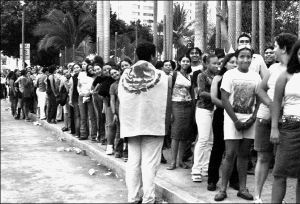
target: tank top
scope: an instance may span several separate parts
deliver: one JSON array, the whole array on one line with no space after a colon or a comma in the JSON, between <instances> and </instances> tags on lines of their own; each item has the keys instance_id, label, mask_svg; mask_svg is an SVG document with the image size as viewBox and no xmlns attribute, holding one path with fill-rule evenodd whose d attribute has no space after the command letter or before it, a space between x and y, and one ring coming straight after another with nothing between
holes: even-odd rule
<instances>
[{"instance_id":1,"label":"tank top","mask_svg":"<svg viewBox=\"0 0 300 204\"><path fill-rule=\"evenodd\" d=\"M294 73L290 79L286 84L285 88L284 101L283 115L287 116L288 115L300 116L300 76L300 72L298 73Z\"/></svg>"}]
</instances>

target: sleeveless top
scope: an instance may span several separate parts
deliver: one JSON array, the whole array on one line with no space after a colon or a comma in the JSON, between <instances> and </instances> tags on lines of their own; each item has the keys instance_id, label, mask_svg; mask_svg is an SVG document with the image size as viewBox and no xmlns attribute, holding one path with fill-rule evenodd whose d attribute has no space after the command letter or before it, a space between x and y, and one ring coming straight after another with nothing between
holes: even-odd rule
<instances>
[{"instance_id":1,"label":"sleeveless top","mask_svg":"<svg viewBox=\"0 0 300 204\"><path fill-rule=\"evenodd\" d=\"M283 115L287 116L288 115L292 115L300 117L300 76L300 72L298 73L294 73L290 79L286 84L285 88L284 101Z\"/></svg>"},{"instance_id":2,"label":"sleeveless top","mask_svg":"<svg viewBox=\"0 0 300 204\"><path fill-rule=\"evenodd\" d=\"M177 102L181 102L185 101L188 102L192 101L192 98L190 93L191 83L191 77L190 75L186 76L189 78L187 78L184 76L179 72L177 72L177 75L175 83L173 88L172 97L172 101Z\"/></svg>"}]
</instances>

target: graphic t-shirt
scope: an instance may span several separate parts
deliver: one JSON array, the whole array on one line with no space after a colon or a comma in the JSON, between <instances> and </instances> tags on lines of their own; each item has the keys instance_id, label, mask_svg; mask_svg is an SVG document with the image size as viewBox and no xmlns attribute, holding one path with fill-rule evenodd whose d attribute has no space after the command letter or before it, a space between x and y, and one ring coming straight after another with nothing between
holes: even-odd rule
<instances>
[{"instance_id":1,"label":"graphic t-shirt","mask_svg":"<svg viewBox=\"0 0 300 204\"><path fill-rule=\"evenodd\" d=\"M238 119L244 121L251 117L255 107L255 99L258 87L261 81L260 75L255 72L250 70L246 73L241 72L237 69L233 69L228 71L224 74L221 86L221 89L229 93L230 93L229 100ZM230 119L225 110L224 118Z\"/></svg>"},{"instance_id":2,"label":"graphic t-shirt","mask_svg":"<svg viewBox=\"0 0 300 204\"><path fill-rule=\"evenodd\" d=\"M172 101L180 102L181 101L190 101L192 100L190 92L191 84L191 78L188 74L187 78L183 76L180 72L177 72L177 75L175 83L173 89L172 97Z\"/></svg>"}]
</instances>

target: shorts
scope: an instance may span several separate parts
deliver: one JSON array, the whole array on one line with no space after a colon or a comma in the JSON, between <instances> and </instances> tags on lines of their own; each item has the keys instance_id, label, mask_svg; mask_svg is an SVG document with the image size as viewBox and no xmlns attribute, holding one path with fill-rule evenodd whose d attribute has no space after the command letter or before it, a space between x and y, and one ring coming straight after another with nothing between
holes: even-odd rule
<instances>
[{"instance_id":1,"label":"shorts","mask_svg":"<svg viewBox=\"0 0 300 204\"><path fill-rule=\"evenodd\" d=\"M271 124L271 121L258 118L257 117L255 124L255 136L254 145L254 149L259 152L272 152L273 150L274 145L270 142Z\"/></svg>"},{"instance_id":2,"label":"shorts","mask_svg":"<svg viewBox=\"0 0 300 204\"><path fill-rule=\"evenodd\" d=\"M226 112L225 110L224 113L224 140L230 140L249 139L254 139L255 131L255 124L252 125L249 129L240 131L236 130L235 126L233 122ZM240 114L236 113L237 118L241 121L244 122L248 120L251 116L252 115Z\"/></svg>"}]
</instances>

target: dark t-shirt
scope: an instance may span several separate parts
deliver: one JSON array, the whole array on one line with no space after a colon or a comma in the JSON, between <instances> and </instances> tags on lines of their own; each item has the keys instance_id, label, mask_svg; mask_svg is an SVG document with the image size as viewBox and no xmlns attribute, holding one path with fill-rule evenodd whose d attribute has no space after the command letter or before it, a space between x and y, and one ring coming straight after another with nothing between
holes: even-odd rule
<instances>
[{"instance_id":1,"label":"dark t-shirt","mask_svg":"<svg viewBox=\"0 0 300 204\"><path fill-rule=\"evenodd\" d=\"M100 85L98 93L99 95L105 97L109 97L110 95L109 96L109 91L111 84L112 84L116 81L113 78L109 77L102 77L104 78L100 80Z\"/></svg>"},{"instance_id":2,"label":"dark t-shirt","mask_svg":"<svg viewBox=\"0 0 300 204\"><path fill-rule=\"evenodd\" d=\"M210 78L207 74L205 70L204 72L199 74L198 76L198 80L197 80L199 84L200 89L199 92L200 93L203 91L210 93L211 84L212 80L212 78ZM214 105L211 100L211 97L203 96L198 96L197 107L200 108L210 110L212 111L214 107Z\"/></svg>"}]
</instances>

